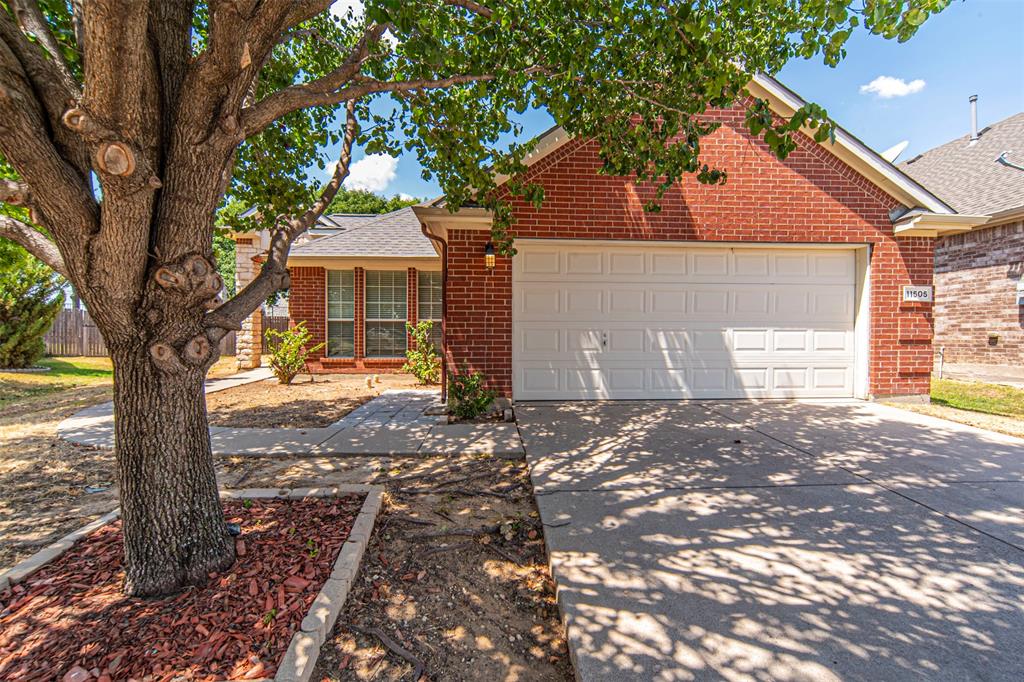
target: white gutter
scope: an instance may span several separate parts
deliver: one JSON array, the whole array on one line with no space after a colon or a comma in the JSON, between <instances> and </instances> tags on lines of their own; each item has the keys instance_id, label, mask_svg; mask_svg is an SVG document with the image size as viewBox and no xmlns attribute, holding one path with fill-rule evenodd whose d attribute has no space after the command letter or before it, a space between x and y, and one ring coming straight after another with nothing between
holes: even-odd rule
<instances>
[{"instance_id":1,"label":"white gutter","mask_svg":"<svg viewBox=\"0 0 1024 682\"><path fill-rule=\"evenodd\" d=\"M924 237L937 237L968 232L979 226L983 225L989 221L989 216L975 215L924 213L916 212L894 221L894 234L899 237L919 236Z\"/></svg>"}]
</instances>

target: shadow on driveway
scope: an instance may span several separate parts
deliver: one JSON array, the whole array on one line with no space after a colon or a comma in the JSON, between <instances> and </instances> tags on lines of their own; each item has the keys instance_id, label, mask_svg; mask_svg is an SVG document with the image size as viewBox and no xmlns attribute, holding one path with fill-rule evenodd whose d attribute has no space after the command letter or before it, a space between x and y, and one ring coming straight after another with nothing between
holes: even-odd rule
<instances>
[{"instance_id":1,"label":"shadow on driveway","mask_svg":"<svg viewBox=\"0 0 1024 682\"><path fill-rule=\"evenodd\" d=\"M628 403L523 404L517 409L578 674L583 680L800 679L1022 679L1024 670L1024 441L869 403Z\"/></svg>"}]
</instances>

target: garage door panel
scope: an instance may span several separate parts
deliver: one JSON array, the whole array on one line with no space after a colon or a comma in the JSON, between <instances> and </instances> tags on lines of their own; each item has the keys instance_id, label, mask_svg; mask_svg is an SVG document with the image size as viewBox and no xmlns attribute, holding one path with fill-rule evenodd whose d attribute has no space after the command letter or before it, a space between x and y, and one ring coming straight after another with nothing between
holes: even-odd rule
<instances>
[{"instance_id":1,"label":"garage door panel","mask_svg":"<svg viewBox=\"0 0 1024 682\"><path fill-rule=\"evenodd\" d=\"M567 317L575 319L592 319L596 316L600 316L606 312L603 305L604 299L604 292L599 289L567 289L562 292L565 303L563 311Z\"/></svg>"},{"instance_id":2,"label":"garage door panel","mask_svg":"<svg viewBox=\"0 0 1024 682\"><path fill-rule=\"evenodd\" d=\"M650 265L649 270L647 274L657 277L670 277L675 278L688 274L687 260L687 256L685 252L663 252L661 253L650 253L648 257Z\"/></svg>"},{"instance_id":3,"label":"garage door panel","mask_svg":"<svg viewBox=\"0 0 1024 682\"><path fill-rule=\"evenodd\" d=\"M594 251L581 251L571 250L566 252L565 257L565 261L564 272L569 275L597 275L604 274L604 264L605 254Z\"/></svg>"},{"instance_id":4,"label":"garage door panel","mask_svg":"<svg viewBox=\"0 0 1024 682\"><path fill-rule=\"evenodd\" d=\"M854 251L721 248L639 245L566 247L520 242L513 266L513 389L516 399L835 397L852 395L855 357L854 312Z\"/></svg>"},{"instance_id":5,"label":"garage door panel","mask_svg":"<svg viewBox=\"0 0 1024 682\"><path fill-rule=\"evenodd\" d=\"M561 292L544 285L525 285L520 287L513 298L515 316L520 319L550 319L553 315L561 314Z\"/></svg>"},{"instance_id":6,"label":"garage door panel","mask_svg":"<svg viewBox=\"0 0 1024 682\"><path fill-rule=\"evenodd\" d=\"M648 329L646 334L647 340L647 348L648 352L660 354L668 353L679 354L687 352L690 348L689 335L684 329Z\"/></svg>"},{"instance_id":7,"label":"garage door panel","mask_svg":"<svg viewBox=\"0 0 1024 682\"><path fill-rule=\"evenodd\" d=\"M694 316L703 319L725 319L730 313L729 305L730 293L726 287L713 289L709 288L699 288L691 291L691 310Z\"/></svg>"},{"instance_id":8,"label":"garage door panel","mask_svg":"<svg viewBox=\"0 0 1024 682\"><path fill-rule=\"evenodd\" d=\"M608 274L612 276L631 276L647 274L646 263L646 256L643 252L637 251L614 251L608 251Z\"/></svg>"},{"instance_id":9,"label":"garage door panel","mask_svg":"<svg viewBox=\"0 0 1024 682\"><path fill-rule=\"evenodd\" d=\"M726 250L694 250L691 254L692 272L696 278L702 278L726 276L730 274L729 261L730 263L730 253Z\"/></svg>"},{"instance_id":10,"label":"garage door panel","mask_svg":"<svg viewBox=\"0 0 1024 682\"><path fill-rule=\"evenodd\" d=\"M769 254L763 251L756 252L735 252L732 257L734 266L733 269L733 274L740 278L749 277L767 277L770 273L771 268Z\"/></svg>"},{"instance_id":11,"label":"garage door panel","mask_svg":"<svg viewBox=\"0 0 1024 682\"><path fill-rule=\"evenodd\" d=\"M769 348L769 340L770 332L766 329L761 329L757 330L733 330L732 335L732 349L736 352L766 352Z\"/></svg>"},{"instance_id":12,"label":"garage door panel","mask_svg":"<svg viewBox=\"0 0 1024 682\"><path fill-rule=\"evenodd\" d=\"M517 255L515 261L517 268L517 274L529 276L546 275L561 275L561 252L553 248L540 248L534 247L528 251Z\"/></svg>"},{"instance_id":13,"label":"garage door panel","mask_svg":"<svg viewBox=\"0 0 1024 682\"><path fill-rule=\"evenodd\" d=\"M647 312L647 293L643 287L635 286L609 290L607 298L608 304L607 313L615 319L630 319L643 318Z\"/></svg>"},{"instance_id":14,"label":"garage door panel","mask_svg":"<svg viewBox=\"0 0 1024 682\"><path fill-rule=\"evenodd\" d=\"M635 328L631 329L612 329L607 332L607 343L606 352L611 353L627 353L631 354L644 353L647 349L645 342L647 335L647 330L643 328Z\"/></svg>"},{"instance_id":15,"label":"garage door panel","mask_svg":"<svg viewBox=\"0 0 1024 682\"><path fill-rule=\"evenodd\" d=\"M663 320L667 316L682 316L686 314L688 307L687 302L688 296L686 291L678 288L653 288L648 294L649 304L646 309L653 315Z\"/></svg>"},{"instance_id":16,"label":"garage door panel","mask_svg":"<svg viewBox=\"0 0 1024 682\"><path fill-rule=\"evenodd\" d=\"M733 297L733 304L732 311L739 315L750 316L761 316L765 318L770 315L771 307L771 298L768 291L760 290L762 291L735 291L732 293Z\"/></svg>"},{"instance_id":17,"label":"garage door panel","mask_svg":"<svg viewBox=\"0 0 1024 682\"><path fill-rule=\"evenodd\" d=\"M602 338L604 332L600 329L588 328L570 328L565 330L565 348L568 353L580 352L599 353L603 351Z\"/></svg>"}]
</instances>

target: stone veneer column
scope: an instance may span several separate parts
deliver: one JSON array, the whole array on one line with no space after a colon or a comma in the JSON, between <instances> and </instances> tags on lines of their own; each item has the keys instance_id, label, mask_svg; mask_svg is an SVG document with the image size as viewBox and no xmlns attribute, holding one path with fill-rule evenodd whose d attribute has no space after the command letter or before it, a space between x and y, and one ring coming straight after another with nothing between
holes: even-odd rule
<instances>
[{"instance_id":1,"label":"stone veneer column","mask_svg":"<svg viewBox=\"0 0 1024 682\"><path fill-rule=\"evenodd\" d=\"M236 364L239 369L253 369L261 366L263 322L262 305L242 322L242 329L236 335ZM259 254L260 241L257 234L250 238L241 238L236 241L236 292L253 280L260 269L254 260Z\"/></svg>"}]
</instances>

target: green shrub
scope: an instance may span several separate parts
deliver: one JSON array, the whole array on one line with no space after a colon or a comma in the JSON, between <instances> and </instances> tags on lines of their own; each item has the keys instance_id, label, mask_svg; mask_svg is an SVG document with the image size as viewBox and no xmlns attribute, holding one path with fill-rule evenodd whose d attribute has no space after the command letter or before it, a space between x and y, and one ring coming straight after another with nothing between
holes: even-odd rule
<instances>
[{"instance_id":1,"label":"green shrub","mask_svg":"<svg viewBox=\"0 0 1024 682\"><path fill-rule=\"evenodd\" d=\"M266 332L267 337L273 341L270 364L273 372L281 384L289 385L296 375L305 369L307 359L310 354L324 347L324 342L307 349L306 345L312 340L312 334L306 329L304 321L295 326L284 331L269 329Z\"/></svg>"},{"instance_id":2,"label":"green shrub","mask_svg":"<svg viewBox=\"0 0 1024 682\"><path fill-rule=\"evenodd\" d=\"M63 279L48 267L24 252L17 253L12 245L4 244L3 264L0 268L0 368L25 368L33 366L45 353L44 337L64 303Z\"/></svg>"},{"instance_id":3,"label":"green shrub","mask_svg":"<svg viewBox=\"0 0 1024 682\"><path fill-rule=\"evenodd\" d=\"M413 344L406 352L407 362L403 365L402 370L412 374L423 384L436 384L440 381L441 373L441 358L430 338L433 324L430 320L423 320L414 325L410 323L406 324L407 330L413 340Z\"/></svg>"},{"instance_id":4,"label":"green shrub","mask_svg":"<svg viewBox=\"0 0 1024 682\"><path fill-rule=\"evenodd\" d=\"M497 394L494 390L485 387L486 379L481 372L469 372L464 368L459 374L449 374L449 409L451 414L461 419L473 419L484 413L494 400Z\"/></svg>"}]
</instances>

